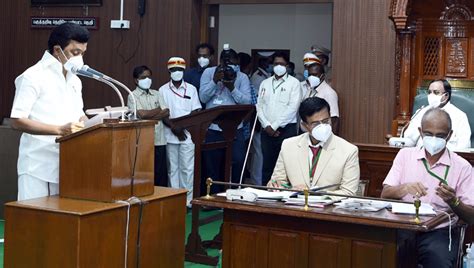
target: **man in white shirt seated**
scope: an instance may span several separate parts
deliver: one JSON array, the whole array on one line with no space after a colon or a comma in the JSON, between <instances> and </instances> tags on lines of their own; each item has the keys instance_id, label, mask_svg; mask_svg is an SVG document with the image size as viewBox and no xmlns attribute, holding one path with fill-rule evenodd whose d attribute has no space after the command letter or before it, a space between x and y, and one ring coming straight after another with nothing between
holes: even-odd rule
<instances>
[{"instance_id":1,"label":"man in white shirt seated","mask_svg":"<svg viewBox=\"0 0 474 268\"><path fill-rule=\"evenodd\" d=\"M447 80L443 79L439 79L431 81L428 90L428 101L429 105L416 112L414 117L410 122L406 130L402 133L402 137L407 138L405 142L405 146L421 146L422 142L418 128L421 128L421 120L426 111L432 108L438 107L447 112L452 120L452 127L453 133L447 144L447 148L451 150L460 150L472 147L470 139L471 135L471 131L468 119L466 114L455 106L450 102L451 96L451 86Z\"/></svg>"}]
</instances>

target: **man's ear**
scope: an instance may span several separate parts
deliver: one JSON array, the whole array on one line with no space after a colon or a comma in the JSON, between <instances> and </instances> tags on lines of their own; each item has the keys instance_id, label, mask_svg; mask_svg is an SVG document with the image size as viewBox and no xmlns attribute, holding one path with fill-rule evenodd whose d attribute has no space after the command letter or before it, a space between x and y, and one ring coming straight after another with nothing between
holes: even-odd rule
<instances>
[{"instance_id":1,"label":"man's ear","mask_svg":"<svg viewBox=\"0 0 474 268\"><path fill-rule=\"evenodd\" d=\"M308 132L308 130L304 121L301 121L300 123L300 127L304 132Z\"/></svg>"},{"instance_id":2,"label":"man's ear","mask_svg":"<svg viewBox=\"0 0 474 268\"><path fill-rule=\"evenodd\" d=\"M418 127L418 130L421 138L423 135L423 133L421 127Z\"/></svg>"},{"instance_id":3,"label":"man's ear","mask_svg":"<svg viewBox=\"0 0 474 268\"><path fill-rule=\"evenodd\" d=\"M447 143L450 139L452 135L453 131L451 130L448 135L446 139L446 141Z\"/></svg>"}]
</instances>

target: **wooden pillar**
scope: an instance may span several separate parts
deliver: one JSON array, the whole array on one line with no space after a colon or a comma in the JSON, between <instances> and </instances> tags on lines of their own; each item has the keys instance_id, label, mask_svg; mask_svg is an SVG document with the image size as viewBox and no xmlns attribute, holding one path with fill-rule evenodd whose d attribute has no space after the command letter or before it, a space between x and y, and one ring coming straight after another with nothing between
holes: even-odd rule
<instances>
[{"instance_id":1,"label":"wooden pillar","mask_svg":"<svg viewBox=\"0 0 474 268\"><path fill-rule=\"evenodd\" d=\"M411 57L412 53L411 49L412 37L413 37L412 32L408 31L400 31L398 34L400 45L400 71L399 84L398 105L399 109L398 110L397 120L409 120L411 112L410 101L410 90L411 66Z\"/></svg>"}]
</instances>

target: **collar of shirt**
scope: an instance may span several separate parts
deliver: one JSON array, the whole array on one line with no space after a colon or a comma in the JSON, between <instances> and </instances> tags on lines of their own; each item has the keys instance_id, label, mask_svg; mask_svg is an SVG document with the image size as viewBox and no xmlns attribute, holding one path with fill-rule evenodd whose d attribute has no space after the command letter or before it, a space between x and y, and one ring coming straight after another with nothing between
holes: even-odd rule
<instances>
[{"instance_id":1,"label":"collar of shirt","mask_svg":"<svg viewBox=\"0 0 474 268\"><path fill-rule=\"evenodd\" d=\"M312 143L311 138L311 134L308 133L308 143L309 147L311 147L315 148L320 147L322 148L324 146L324 142L319 142L318 144L314 145Z\"/></svg>"},{"instance_id":2,"label":"collar of shirt","mask_svg":"<svg viewBox=\"0 0 474 268\"><path fill-rule=\"evenodd\" d=\"M288 76L288 75L286 72L281 78L277 79L275 74L274 76L273 74L273 81L281 81L285 82L287 80Z\"/></svg>"},{"instance_id":3,"label":"collar of shirt","mask_svg":"<svg viewBox=\"0 0 474 268\"><path fill-rule=\"evenodd\" d=\"M62 73L62 67L63 69L61 62L51 54L50 55L49 51L45 51L41 60L41 64L42 64L44 68L50 68L56 72Z\"/></svg>"},{"instance_id":4,"label":"collar of shirt","mask_svg":"<svg viewBox=\"0 0 474 268\"><path fill-rule=\"evenodd\" d=\"M151 88L147 90L144 90L137 86L135 90L136 91L140 94L138 95L155 95L154 91Z\"/></svg>"},{"instance_id":5,"label":"collar of shirt","mask_svg":"<svg viewBox=\"0 0 474 268\"><path fill-rule=\"evenodd\" d=\"M270 74L265 71L267 70L265 70L260 67L258 67L258 69L264 76L265 77L267 78L270 77Z\"/></svg>"},{"instance_id":6,"label":"collar of shirt","mask_svg":"<svg viewBox=\"0 0 474 268\"><path fill-rule=\"evenodd\" d=\"M176 90L178 90L182 88L182 89L186 89L184 80L183 80L178 88L176 88L172 80L170 80L169 84L171 89Z\"/></svg>"},{"instance_id":7,"label":"collar of shirt","mask_svg":"<svg viewBox=\"0 0 474 268\"><path fill-rule=\"evenodd\" d=\"M445 148L445 150L441 157L440 158L433 166L434 167L439 165L450 166L451 166L451 160L449 152L447 148ZM424 148L423 147L419 147L415 155L417 160L426 159L426 153Z\"/></svg>"}]
</instances>

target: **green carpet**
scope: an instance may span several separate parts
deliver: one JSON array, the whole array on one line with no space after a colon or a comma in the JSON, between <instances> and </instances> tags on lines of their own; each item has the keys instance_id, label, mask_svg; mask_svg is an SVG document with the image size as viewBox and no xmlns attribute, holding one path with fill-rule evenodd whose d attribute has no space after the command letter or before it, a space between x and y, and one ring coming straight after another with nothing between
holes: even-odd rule
<instances>
[{"instance_id":1,"label":"green carpet","mask_svg":"<svg viewBox=\"0 0 474 268\"><path fill-rule=\"evenodd\" d=\"M220 228L222 221L220 220L204 225L200 227L200 232L202 240L209 240L213 238L218 232ZM186 214L186 241L191 229L191 213ZM205 212L200 213L200 218L204 218L221 213L223 213L219 211L211 211ZM207 267L212 267L205 265L197 264L189 262L185 262L184 267L194 268ZM4 245L0 243L0 268L3 268ZM0 239L4 238L4 221L0 219ZM212 256L220 256L219 250L213 249L208 250L208 254Z\"/></svg>"}]
</instances>

